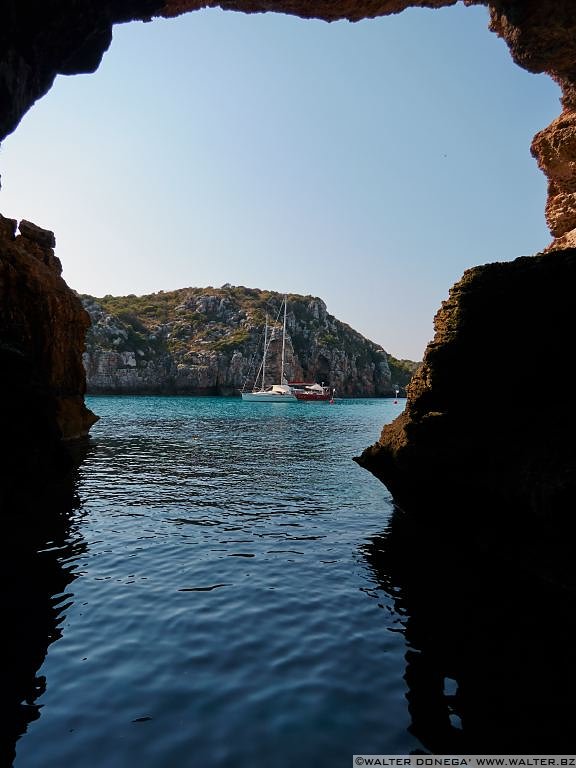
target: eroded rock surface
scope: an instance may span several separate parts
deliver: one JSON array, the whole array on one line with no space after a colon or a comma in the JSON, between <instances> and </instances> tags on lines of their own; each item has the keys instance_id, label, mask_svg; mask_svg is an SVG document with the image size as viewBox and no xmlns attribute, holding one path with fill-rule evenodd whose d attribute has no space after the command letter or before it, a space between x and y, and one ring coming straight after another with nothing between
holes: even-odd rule
<instances>
[{"instance_id":1,"label":"eroded rock surface","mask_svg":"<svg viewBox=\"0 0 576 768\"><path fill-rule=\"evenodd\" d=\"M548 179L548 194L546 206L546 218L548 226L555 239L548 249L554 249L576 245L576 110L565 109L562 115L547 128L537 134L532 143L532 152Z\"/></svg>"},{"instance_id":2,"label":"eroded rock surface","mask_svg":"<svg viewBox=\"0 0 576 768\"><path fill-rule=\"evenodd\" d=\"M63 477L72 464L66 444L85 437L96 418L84 405L85 379L82 358L85 334L90 321L79 300L62 279L60 262L54 254L54 234L27 222L21 223L20 234L16 234L17 222L0 216L0 402L3 450L0 459L0 508L26 496L33 489L40 494L55 479Z\"/></svg>"},{"instance_id":3,"label":"eroded rock surface","mask_svg":"<svg viewBox=\"0 0 576 768\"><path fill-rule=\"evenodd\" d=\"M484 524L522 519L545 522L561 528L571 524L576 487L575 397L568 373L574 320L573 288L576 282L576 250L572 249L469 269L453 288L435 318L435 338L426 351L424 361L409 386L409 399L404 413L391 424L384 426L380 440L356 460L384 481L401 507L420 517L448 516L469 522L474 518ZM566 376L549 380L553 365L565 360ZM484 360L491 359L490 371L499 371L498 381L487 377Z\"/></svg>"}]
</instances>

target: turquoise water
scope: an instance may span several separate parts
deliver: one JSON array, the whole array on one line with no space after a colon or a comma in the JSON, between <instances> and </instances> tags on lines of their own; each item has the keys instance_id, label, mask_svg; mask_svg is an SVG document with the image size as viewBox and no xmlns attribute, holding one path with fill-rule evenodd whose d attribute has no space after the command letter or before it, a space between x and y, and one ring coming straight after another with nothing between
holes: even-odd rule
<instances>
[{"instance_id":1,"label":"turquoise water","mask_svg":"<svg viewBox=\"0 0 576 768\"><path fill-rule=\"evenodd\" d=\"M56 535L47 535L30 560L45 621L33 630L38 636L34 690L22 707L14 765L18 768L104 767L227 766L250 767L349 766L354 753L404 754L422 746L411 733L405 676L407 645L402 612L366 554L386 528L393 508L386 487L352 461L404 407L404 400L340 400L334 403L261 404L227 398L89 397L88 405L102 418L93 429L93 444L81 468L77 488L79 502Z\"/></svg>"},{"instance_id":2,"label":"turquoise water","mask_svg":"<svg viewBox=\"0 0 576 768\"><path fill-rule=\"evenodd\" d=\"M574 691L576 687L576 596L515 567L513 553L525 547L521 527L507 544L475 539L476 523L465 538L466 498L456 534L441 525L441 510L422 509L417 523L394 510L387 489L352 460L403 408L404 400L343 400L330 403L247 403L235 398L90 398L89 404L102 418L94 428L92 444L78 474L74 497L25 515L16 510L3 518L4 547L0 567L4 659L0 696L0 764L20 768L273 768L350 766L353 754L576 754Z\"/></svg>"}]
</instances>

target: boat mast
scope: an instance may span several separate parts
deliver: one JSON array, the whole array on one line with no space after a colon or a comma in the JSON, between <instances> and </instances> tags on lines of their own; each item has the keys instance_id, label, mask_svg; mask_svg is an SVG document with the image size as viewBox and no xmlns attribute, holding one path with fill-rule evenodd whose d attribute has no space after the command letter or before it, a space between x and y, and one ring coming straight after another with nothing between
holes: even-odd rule
<instances>
[{"instance_id":1,"label":"boat mast","mask_svg":"<svg viewBox=\"0 0 576 768\"><path fill-rule=\"evenodd\" d=\"M282 345L281 368L281 376L280 383L284 385L284 368L285 346L286 320L287 306L287 297L285 294L284 301L284 315L283 326Z\"/></svg>"},{"instance_id":2,"label":"boat mast","mask_svg":"<svg viewBox=\"0 0 576 768\"><path fill-rule=\"evenodd\" d=\"M267 348L267 344L268 316L266 312L265 321L264 348L262 364L262 378L261 391L264 391L265 387L266 358Z\"/></svg>"}]
</instances>

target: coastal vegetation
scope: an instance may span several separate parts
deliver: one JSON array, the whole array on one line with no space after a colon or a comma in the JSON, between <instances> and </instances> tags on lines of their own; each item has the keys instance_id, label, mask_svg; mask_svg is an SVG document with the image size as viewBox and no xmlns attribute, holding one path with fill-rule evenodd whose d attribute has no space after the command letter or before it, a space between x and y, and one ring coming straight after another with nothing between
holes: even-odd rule
<instances>
[{"instance_id":1,"label":"coastal vegetation","mask_svg":"<svg viewBox=\"0 0 576 768\"><path fill-rule=\"evenodd\" d=\"M143 295L93 297L85 294L80 297L92 320L92 326L88 333L84 358L89 392L155 392L231 394L241 388L255 373L254 366L261 348L266 320L273 327L284 296L271 291L226 284L219 288L186 288ZM325 382L346 396L389 396L406 387L419 363L394 358L382 348L327 312L326 304L318 297L289 294L287 324L287 371L289 379ZM279 341L272 331L270 376L274 376L274 360Z\"/></svg>"}]
</instances>

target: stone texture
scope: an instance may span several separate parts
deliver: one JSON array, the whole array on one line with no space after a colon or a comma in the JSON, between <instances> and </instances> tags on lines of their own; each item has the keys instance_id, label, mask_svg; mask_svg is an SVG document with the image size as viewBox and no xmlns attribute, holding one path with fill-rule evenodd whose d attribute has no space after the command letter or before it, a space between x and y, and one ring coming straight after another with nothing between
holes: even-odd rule
<instances>
[{"instance_id":1,"label":"stone texture","mask_svg":"<svg viewBox=\"0 0 576 768\"><path fill-rule=\"evenodd\" d=\"M423 363L408 388L408 404L403 414L383 430L379 441L356 459L388 486L400 507L422 518L439 515L463 520L469 527L474 517L485 526L497 519L499 526L507 521L537 521L561 528L573 525L573 501L576 495L575 395L568 376L549 380L555 367L566 361L567 368L572 352L567 339L573 333L575 318L573 287L576 281L576 250L572 249L469 269L453 288L435 318L435 337L427 349ZM498 379L488 378L486 371L498 371Z\"/></svg>"},{"instance_id":2,"label":"stone texture","mask_svg":"<svg viewBox=\"0 0 576 768\"><path fill-rule=\"evenodd\" d=\"M51 248L39 245L38 239L48 242L53 240L43 234L33 240L23 235L16 235L16 221L0 217L0 391L3 455L0 459L0 509L27 495L32 488L41 494L52 481L66 474L72 465L71 454L65 447L66 443L85 437L96 418L84 405L85 378L81 357L89 318L78 299L61 278L59 264Z\"/></svg>"},{"instance_id":3,"label":"stone texture","mask_svg":"<svg viewBox=\"0 0 576 768\"><path fill-rule=\"evenodd\" d=\"M56 244L54 233L48 230L43 229L36 225L26 220L22 220L19 225L18 229L22 236L35 243L44 249L51 249L55 248Z\"/></svg>"},{"instance_id":4,"label":"stone texture","mask_svg":"<svg viewBox=\"0 0 576 768\"><path fill-rule=\"evenodd\" d=\"M547 128L537 134L532 143L532 152L540 167L548 178L548 196L546 206L546 218L550 231L557 241L552 243L551 248L564 247L573 243L576 232L576 110L565 110L562 114Z\"/></svg>"}]
</instances>

